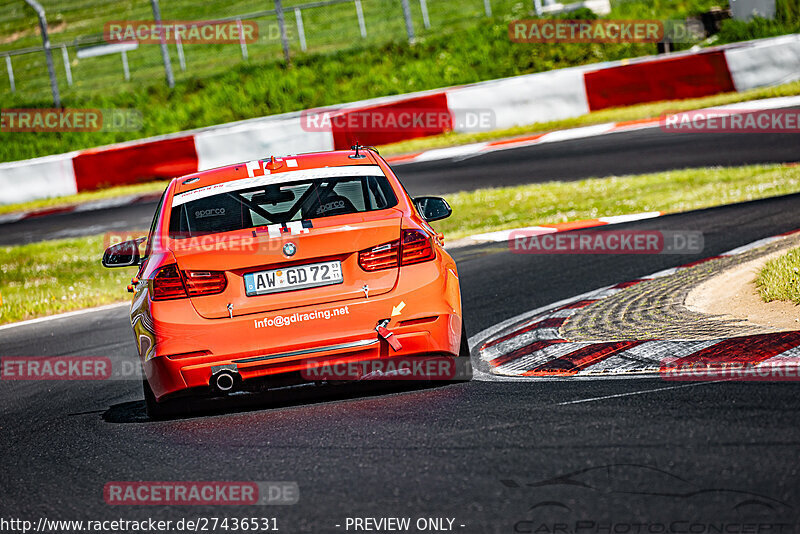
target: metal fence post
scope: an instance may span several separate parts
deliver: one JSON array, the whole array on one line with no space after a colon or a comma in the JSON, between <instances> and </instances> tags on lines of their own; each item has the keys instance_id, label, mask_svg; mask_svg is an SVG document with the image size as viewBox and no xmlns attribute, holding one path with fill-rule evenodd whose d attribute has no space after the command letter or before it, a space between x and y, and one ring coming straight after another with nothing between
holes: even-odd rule
<instances>
[{"instance_id":1,"label":"metal fence post","mask_svg":"<svg viewBox=\"0 0 800 534\"><path fill-rule=\"evenodd\" d=\"M9 55L5 55L8 78L9 76L10 89L12 93L15 93L16 91L14 76L11 60Z\"/></svg>"},{"instance_id":2,"label":"metal fence post","mask_svg":"<svg viewBox=\"0 0 800 534\"><path fill-rule=\"evenodd\" d=\"M161 36L161 51L164 64L168 87L173 88L175 84L174 77L171 66L170 59L162 24L160 10L158 0L151 0L151 4L155 23L159 27ZM124 54L124 63L127 73L127 58Z\"/></svg>"},{"instance_id":3,"label":"metal fence post","mask_svg":"<svg viewBox=\"0 0 800 534\"><path fill-rule=\"evenodd\" d=\"M484 0L484 7L485 13L487 17L492 17L492 13L491 0Z\"/></svg>"},{"instance_id":4,"label":"metal fence post","mask_svg":"<svg viewBox=\"0 0 800 534\"><path fill-rule=\"evenodd\" d=\"M57 80L55 73L47 27L45 12L41 5L35 0L25 0L27 4L35 10L39 20L40 29L42 34L43 48L45 53L47 66L51 84L51 89L55 108L61 108L61 102Z\"/></svg>"},{"instance_id":5,"label":"metal fence post","mask_svg":"<svg viewBox=\"0 0 800 534\"><path fill-rule=\"evenodd\" d=\"M249 57L248 50L241 19L237 18L236 21L239 34L240 42L240 46L243 60L247 61Z\"/></svg>"},{"instance_id":6,"label":"metal fence post","mask_svg":"<svg viewBox=\"0 0 800 534\"><path fill-rule=\"evenodd\" d=\"M363 38L367 38L367 34L363 12L361 2L360 0L354 0L358 21L362 39Z\"/></svg>"},{"instance_id":7,"label":"metal fence post","mask_svg":"<svg viewBox=\"0 0 800 534\"><path fill-rule=\"evenodd\" d=\"M62 48L62 55L68 86L73 86L73 81L69 59L69 57L66 45L62 45L61 50Z\"/></svg>"},{"instance_id":8,"label":"metal fence post","mask_svg":"<svg viewBox=\"0 0 800 534\"><path fill-rule=\"evenodd\" d=\"M287 66L291 60L287 33L283 9L281 0L274 0L275 9L280 31L280 34L284 56Z\"/></svg>"},{"instance_id":9,"label":"metal fence post","mask_svg":"<svg viewBox=\"0 0 800 534\"><path fill-rule=\"evenodd\" d=\"M127 53L124 49L121 53L124 77L125 81L130 81L130 74Z\"/></svg>"},{"instance_id":10,"label":"metal fence post","mask_svg":"<svg viewBox=\"0 0 800 534\"><path fill-rule=\"evenodd\" d=\"M537 16L541 16L542 12L542 1L540 0L534 0L533 2L535 11L537 15Z\"/></svg>"},{"instance_id":11,"label":"metal fence post","mask_svg":"<svg viewBox=\"0 0 800 534\"><path fill-rule=\"evenodd\" d=\"M180 35L177 31L175 35L176 39L176 46L179 62L180 67L182 72L186 72L186 66L184 52Z\"/></svg>"},{"instance_id":12,"label":"metal fence post","mask_svg":"<svg viewBox=\"0 0 800 534\"><path fill-rule=\"evenodd\" d=\"M412 18L409 4L409 0L401 0L401 2L404 14L405 24L409 42L413 44L415 37Z\"/></svg>"},{"instance_id":13,"label":"metal fence post","mask_svg":"<svg viewBox=\"0 0 800 534\"><path fill-rule=\"evenodd\" d=\"M300 8L296 7L294 9L296 22L298 31L298 35L301 49L304 53L307 49L306 39L305 37L303 20L302 15Z\"/></svg>"},{"instance_id":14,"label":"metal fence post","mask_svg":"<svg viewBox=\"0 0 800 534\"><path fill-rule=\"evenodd\" d=\"M419 0L421 10L423 19L423 24L425 29L430 29L430 23L426 0Z\"/></svg>"}]
</instances>

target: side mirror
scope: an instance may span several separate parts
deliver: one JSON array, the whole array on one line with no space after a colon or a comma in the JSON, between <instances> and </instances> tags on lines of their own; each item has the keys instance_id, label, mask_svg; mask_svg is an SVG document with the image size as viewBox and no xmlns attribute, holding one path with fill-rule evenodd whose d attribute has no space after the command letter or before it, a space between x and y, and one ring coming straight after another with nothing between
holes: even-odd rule
<instances>
[{"instance_id":1,"label":"side mirror","mask_svg":"<svg viewBox=\"0 0 800 534\"><path fill-rule=\"evenodd\" d=\"M139 244L146 240L144 237L119 243L108 248L105 252L102 259L102 265L107 268L126 267L140 265Z\"/></svg>"},{"instance_id":2,"label":"side mirror","mask_svg":"<svg viewBox=\"0 0 800 534\"><path fill-rule=\"evenodd\" d=\"M425 197L417 197L413 199L413 201L422 217L428 222L444 219L448 217L453 213L451 208L445 199L438 197Z\"/></svg>"}]
</instances>

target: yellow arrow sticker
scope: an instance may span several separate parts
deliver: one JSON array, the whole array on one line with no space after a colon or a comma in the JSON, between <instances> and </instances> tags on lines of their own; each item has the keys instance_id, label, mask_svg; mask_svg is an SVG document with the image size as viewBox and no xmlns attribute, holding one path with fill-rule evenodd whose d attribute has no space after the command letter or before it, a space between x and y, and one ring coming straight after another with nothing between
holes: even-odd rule
<instances>
[{"instance_id":1,"label":"yellow arrow sticker","mask_svg":"<svg viewBox=\"0 0 800 534\"><path fill-rule=\"evenodd\" d=\"M404 301L401 301L398 305L394 306L393 305L391 316L393 317L401 314L401 312L405 306L405 305Z\"/></svg>"}]
</instances>

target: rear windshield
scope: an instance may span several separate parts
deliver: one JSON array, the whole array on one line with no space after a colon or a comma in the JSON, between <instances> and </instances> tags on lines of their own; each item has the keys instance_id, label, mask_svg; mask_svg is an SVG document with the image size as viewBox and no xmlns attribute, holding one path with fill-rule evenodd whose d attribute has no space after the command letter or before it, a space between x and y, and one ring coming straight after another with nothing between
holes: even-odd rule
<instances>
[{"instance_id":1,"label":"rear windshield","mask_svg":"<svg viewBox=\"0 0 800 534\"><path fill-rule=\"evenodd\" d=\"M173 237L180 238L304 220L308 220L344 214L358 213L392 208L398 201L386 176L341 176L310 179L286 183L261 185L228 191L188 201L182 201L181 195L176 196L171 213L170 232ZM250 180L241 180L247 184Z\"/></svg>"}]
</instances>

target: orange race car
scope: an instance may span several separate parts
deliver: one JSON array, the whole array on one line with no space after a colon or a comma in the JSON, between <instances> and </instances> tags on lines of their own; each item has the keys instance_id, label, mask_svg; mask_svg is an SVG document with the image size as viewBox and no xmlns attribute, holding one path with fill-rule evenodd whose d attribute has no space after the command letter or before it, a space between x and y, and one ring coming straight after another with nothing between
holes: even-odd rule
<instances>
[{"instance_id":1,"label":"orange race car","mask_svg":"<svg viewBox=\"0 0 800 534\"><path fill-rule=\"evenodd\" d=\"M463 326L459 281L455 263L429 222L450 216L452 210L444 199L429 196L411 199L387 163L374 150L356 146L352 151L338 151L265 159L197 173L172 180L158 205L143 255L138 254L143 238L118 244L107 249L102 262L106 267L141 266L129 289L135 293L131 309L131 320L145 376L143 382L147 411L152 416L164 415L181 398L207 393L222 394L259 387L308 382L315 369L340 362L385 361L398 357L468 357L467 336Z\"/></svg>"}]
</instances>

